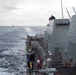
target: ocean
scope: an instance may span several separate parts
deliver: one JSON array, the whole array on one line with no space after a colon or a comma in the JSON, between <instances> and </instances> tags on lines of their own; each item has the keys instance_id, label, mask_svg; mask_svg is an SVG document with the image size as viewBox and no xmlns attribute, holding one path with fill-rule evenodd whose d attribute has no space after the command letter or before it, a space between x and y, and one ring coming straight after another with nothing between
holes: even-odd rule
<instances>
[{"instance_id":1,"label":"ocean","mask_svg":"<svg viewBox=\"0 0 76 75\"><path fill-rule=\"evenodd\" d=\"M10 26L0 26L0 75L26 75L26 42L25 44L26 40L26 36L29 34L34 35L38 32L43 29L44 31L45 27L23 27L19 26L21 27L17 26L14 27Z\"/></svg>"}]
</instances>

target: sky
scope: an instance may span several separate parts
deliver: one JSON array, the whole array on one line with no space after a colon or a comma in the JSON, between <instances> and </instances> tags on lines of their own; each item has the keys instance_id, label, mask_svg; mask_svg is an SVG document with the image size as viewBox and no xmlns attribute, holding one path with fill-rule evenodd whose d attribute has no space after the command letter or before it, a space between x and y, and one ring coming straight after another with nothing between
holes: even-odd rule
<instances>
[{"instance_id":1,"label":"sky","mask_svg":"<svg viewBox=\"0 0 76 75\"><path fill-rule=\"evenodd\" d=\"M10 26L14 25L21 26L46 26L49 22L49 20L48 20L51 15L53 15L58 19L62 18L61 11L61 4L60 0L0 0L0 26ZM69 18L65 8L66 6L71 16L75 14L72 8L73 7L74 7L76 11L76 0L62 0L63 4L64 19L65 18Z\"/></svg>"}]
</instances>

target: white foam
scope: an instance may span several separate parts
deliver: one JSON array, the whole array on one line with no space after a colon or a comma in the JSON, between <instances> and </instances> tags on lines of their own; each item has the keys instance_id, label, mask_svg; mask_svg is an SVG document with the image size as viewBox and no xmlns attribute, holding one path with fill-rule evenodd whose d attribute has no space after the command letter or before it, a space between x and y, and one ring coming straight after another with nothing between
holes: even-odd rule
<instances>
[{"instance_id":1,"label":"white foam","mask_svg":"<svg viewBox=\"0 0 76 75\"><path fill-rule=\"evenodd\" d=\"M9 70L7 69L0 68L0 75L16 75L13 73L9 73L5 70Z\"/></svg>"}]
</instances>

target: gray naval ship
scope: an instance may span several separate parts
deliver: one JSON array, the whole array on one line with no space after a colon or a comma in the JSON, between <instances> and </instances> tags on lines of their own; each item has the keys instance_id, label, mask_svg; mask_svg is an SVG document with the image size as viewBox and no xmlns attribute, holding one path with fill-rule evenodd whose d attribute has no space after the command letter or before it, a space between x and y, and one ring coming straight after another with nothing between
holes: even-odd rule
<instances>
[{"instance_id":1,"label":"gray naval ship","mask_svg":"<svg viewBox=\"0 0 76 75\"><path fill-rule=\"evenodd\" d=\"M55 19L55 17L53 17L53 16L49 18L49 24L47 26L45 31L43 32L45 33L42 33L38 34L38 33L34 36L35 35L31 36L33 35L27 35L27 39L26 43L27 51L26 56L27 54L27 58L28 60L29 55L32 62L33 60L32 65L33 63L31 71L29 67L29 69L27 69L27 74L30 75L76 75L76 15L73 15L71 21L68 19ZM38 58L40 60L41 64L42 65L40 69L37 68L37 62ZM31 56L35 55L34 56L34 57ZM26 63L28 64L28 62ZM26 66L28 67L28 65ZM33 58L35 59L32 59Z\"/></svg>"}]
</instances>

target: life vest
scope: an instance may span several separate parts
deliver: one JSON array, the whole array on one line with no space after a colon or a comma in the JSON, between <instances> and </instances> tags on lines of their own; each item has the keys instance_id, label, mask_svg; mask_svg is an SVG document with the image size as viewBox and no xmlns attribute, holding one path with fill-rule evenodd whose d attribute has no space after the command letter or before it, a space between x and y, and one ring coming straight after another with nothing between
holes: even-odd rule
<instances>
[{"instance_id":1,"label":"life vest","mask_svg":"<svg viewBox=\"0 0 76 75\"><path fill-rule=\"evenodd\" d=\"M33 63L31 61L30 63L30 69L32 69L32 67Z\"/></svg>"},{"instance_id":2,"label":"life vest","mask_svg":"<svg viewBox=\"0 0 76 75\"><path fill-rule=\"evenodd\" d=\"M41 68L42 67L41 63L37 63L37 67Z\"/></svg>"}]
</instances>

